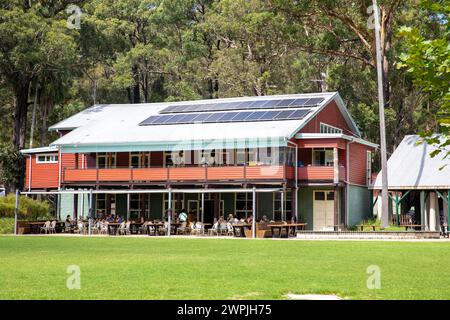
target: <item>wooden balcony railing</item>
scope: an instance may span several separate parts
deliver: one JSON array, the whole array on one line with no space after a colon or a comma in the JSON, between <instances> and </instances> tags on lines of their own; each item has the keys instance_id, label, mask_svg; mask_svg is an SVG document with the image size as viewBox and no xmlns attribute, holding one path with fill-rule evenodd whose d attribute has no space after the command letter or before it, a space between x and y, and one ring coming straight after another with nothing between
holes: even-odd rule
<instances>
[{"instance_id":1,"label":"wooden balcony railing","mask_svg":"<svg viewBox=\"0 0 450 320\"><path fill-rule=\"evenodd\" d=\"M294 167L281 166L234 166L212 167L187 167L131 168L89 168L85 169L77 168L63 168L61 183L94 182L149 182L172 181L231 181L236 180L240 181L255 180L264 180L271 181L275 180L294 179Z\"/></svg>"},{"instance_id":2,"label":"wooden balcony railing","mask_svg":"<svg viewBox=\"0 0 450 320\"><path fill-rule=\"evenodd\" d=\"M298 167L298 179L301 180L334 180L334 166L307 166L303 167ZM339 166L339 172L338 176L340 181L345 181L345 169L343 166Z\"/></svg>"}]
</instances>

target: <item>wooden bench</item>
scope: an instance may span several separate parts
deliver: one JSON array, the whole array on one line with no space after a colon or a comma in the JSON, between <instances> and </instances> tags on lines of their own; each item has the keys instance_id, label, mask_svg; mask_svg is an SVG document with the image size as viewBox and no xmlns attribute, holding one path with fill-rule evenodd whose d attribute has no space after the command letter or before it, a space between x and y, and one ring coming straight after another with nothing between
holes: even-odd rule
<instances>
[{"instance_id":1,"label":"wooden bench","mask_svg":"<svg viewBox=\"0 0 450 320\"><path fill-rule=\"evenodd\" d=\"M356 227L362 231L365 229L363 228L370 228L373 230L371 231L376 231L376 229L380 230L382 228L378 225L366 225L362 224L360 225L356 225Z\"/></svg>"}]
</instances>

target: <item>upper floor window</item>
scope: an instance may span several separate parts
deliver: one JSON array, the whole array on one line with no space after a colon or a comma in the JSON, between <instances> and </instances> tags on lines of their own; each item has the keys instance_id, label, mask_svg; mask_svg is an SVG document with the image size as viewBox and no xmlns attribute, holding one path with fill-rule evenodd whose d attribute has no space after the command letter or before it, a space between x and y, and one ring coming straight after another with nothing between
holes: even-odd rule
<instances>
[{"instance_id":1,"label":"upper floor window","mask_svg":"<svg viewBox=\"0 0 450 320\"><path fill-rule=\"evenodd\" d=\"M342 129L328 125L329 124L320 123L320 133L333 134L342 134Z\"/></svg>"},{"instance_id":2,"label":"upper floor window","mask_svg":"<svg viewBox=\"0 0 450 320\"><path fill-rule=\"evenodd\" d=\"M185 164L185 156L184 151L165 151L164 154L164 163L165 167L180 166L184 166Z\"/></svg>"},{"instance_id":3,"label":"upper floor window","mask_svg":"<svg viewBox=\"0 0 450 320\"><path fill-rule=\"evenodd\" d=\"M334 162L333 160L334 156L333 153L333 149L327 149L324 148L320 149L313 149L312 154L312 160L313 166L333 166Z\"/></svg>"},{"instance_id":4,"label":"upper floor window","mask_svg":"<svg viewBox=\"0 0 450 320\"><path fill-rule=\"evenodd\" d=\"M97 168L115 168L116 166L116 153L97 153L96 162Z\"/></svg>"},{"instance_id":5,"label":"upper floor window","mask_svg":"<svg viewBox=\"0 0 450 320\"><path fill-rule=\"evenodd\" d=\"M58 155L54 154L42 154L37 156L36 163L57 163L58 161Z\"/></svg>"},{"instance_id":6,"label":"upper floor window","mask_svg":"<svg viewBox=\"0 0 450 320\"><path fill-rule=\"evenodd\" d=\"M149 167L150 161L150 153L148 152L133 152L131 153L130 154L130 160L129 158L130 167L137 168L144 168Z\"/></svg>"}]
</instances>

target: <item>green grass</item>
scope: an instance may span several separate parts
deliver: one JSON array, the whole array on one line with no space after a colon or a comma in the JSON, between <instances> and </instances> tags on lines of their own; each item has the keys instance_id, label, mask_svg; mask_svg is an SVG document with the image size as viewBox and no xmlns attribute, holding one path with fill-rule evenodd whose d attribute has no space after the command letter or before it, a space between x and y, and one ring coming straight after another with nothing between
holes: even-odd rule
<instances>
[{"instance_id":1,"label":"green grass","mask_svg":"<svg viewBox=\"0 0 450 320\"><path fill-rule=\"evenodd\" d=\"M186 239L95 237L72 237L0 236L0 299L241 299L282 299L288 293L332 293L349 299L450 299L450 242L314 241L297 241L214 239ZM67 269L68 265L78 265L81 269L81 290L70 290L66 289ZM366 272L368 265L378 265L381 269L381 289L368 289L366 285L368 276Z\"/></svg>"}]
</instances>

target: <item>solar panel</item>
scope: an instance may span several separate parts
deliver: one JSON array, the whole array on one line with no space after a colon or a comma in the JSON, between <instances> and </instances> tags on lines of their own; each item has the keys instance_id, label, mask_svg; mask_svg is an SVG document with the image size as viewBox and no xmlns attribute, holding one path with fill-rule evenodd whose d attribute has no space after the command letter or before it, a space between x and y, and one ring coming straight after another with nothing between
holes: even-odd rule
<instances>
[{"instance_id":1,"label":"solar panel","mask_svg":"<svg viewBox=\"0 0 450 320\"><path fill-rule=\"evenodd\" d=\"M206 112L196 113L174 114L151 116L140 123L140 125L160 125L198 123L210 123L233 122L270 121L275 120L291 120L304 118L311 110L303 108L302 109L298 109L261 111L222 112Z\"/></svg>"},{"instance_id":2,"label":"solar panel","mask_svg":"<svg viewBox=\"0 0 450 320\"><path fill-rule=\"evenodd\" d=\"M312 98L310 99L304 104L310 106L315 106L323 102L324 98Z\"/></svg>"},{"instance_id":3,"label":"solar panel","mask_svg":"<svg viewBox=\"0 0 450 320\"><path fill-rule=\"evenodd\" d=\"M225 114L223 113L210 113L210 116L204 120L206 121L204 122L215 122Z\"/></svg>"},{"instance_id":4,"label":"solar panel","mask_svg":"<svg viewBox=\"0 0 450 320\"><path fill-rule=\"evenodd\" d=\"M282 107L288 106L296 100L294 99L284 99L286 100L282 100L276 105L279 106L284 106Z\"/></svg>"},{"instance_id":5,"label":"solar panel","mask_svg":"<svg viewBox=\"0 0 450 320\"><path fill-rule=\"evenodd\" d=\"M306 106L312 107L321 103L325 98L313 97L315 98L302 98L276 99L268 100L262 99L242 101L224 102L215 102L200 104L169 106L158 113L162 114L176 113L197 112L224 111L239 110L266 109L292 108Z\"/></svg>"},{"instance_id":6,"label":"solar panel","mask_svg":"<svg viewBox=\"0 0 450 320\"><path fill-rule=\"evenodd\" d=\"M224 122L232 120L236 115L240 114L240 112L226 112L228 113L224 113L222 117L219 120L219 121Z\"/></svg>"},{"instance_id":7,"label":"solar panel","mask_svg":"<svg viewBox=\"0 0 450 320\"><path fill-rule=\"evenodd\" d=\"M284 110L286 111L282 111L273 118L277 120L284 119L289 119L289 116L295 112L294 110Z\"/></svg>"}]
</instances>

